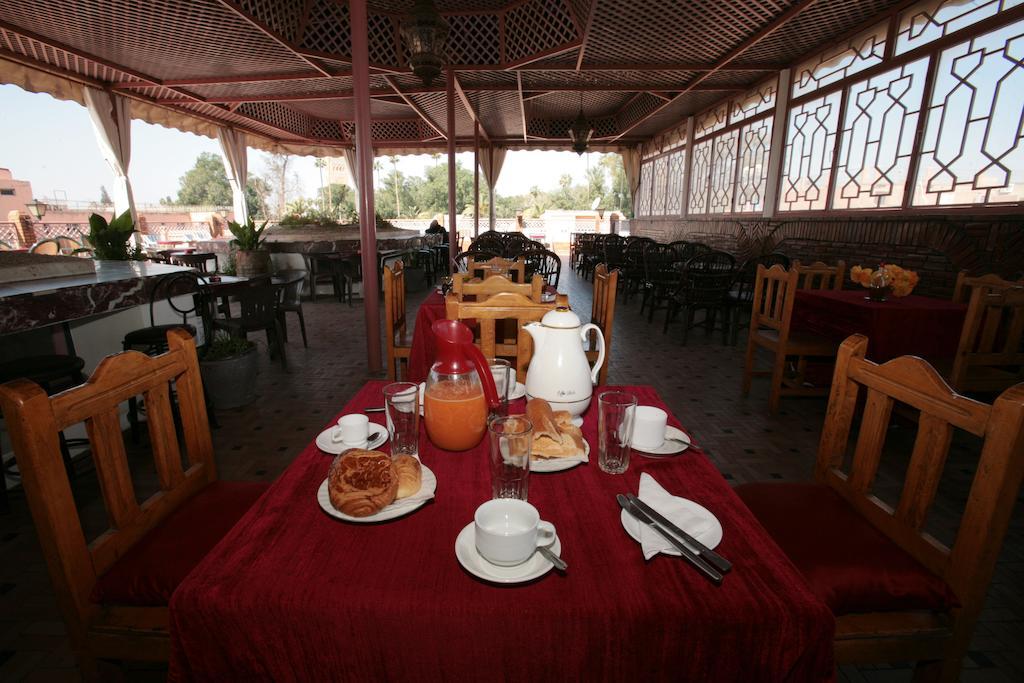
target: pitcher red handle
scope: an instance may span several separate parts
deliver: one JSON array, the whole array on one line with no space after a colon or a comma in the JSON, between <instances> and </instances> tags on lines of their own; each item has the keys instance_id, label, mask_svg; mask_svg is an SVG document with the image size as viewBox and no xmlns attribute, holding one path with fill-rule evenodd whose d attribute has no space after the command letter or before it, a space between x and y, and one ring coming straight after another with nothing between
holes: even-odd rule
<instances>
[{"instance_id":1,"label":"pitcher red handle","mask_svg":"<svg viewBox=\"0 0 1024 683\"><path fill-rule=\"evenodd\" d=\"M465 353L473 363L477 370L488 406L490 411L496 411L499 407L500 403L497 394L496 387L492 373L486 359L480 350L472 343L462 344Z\"/></svg>"}]
</instances>

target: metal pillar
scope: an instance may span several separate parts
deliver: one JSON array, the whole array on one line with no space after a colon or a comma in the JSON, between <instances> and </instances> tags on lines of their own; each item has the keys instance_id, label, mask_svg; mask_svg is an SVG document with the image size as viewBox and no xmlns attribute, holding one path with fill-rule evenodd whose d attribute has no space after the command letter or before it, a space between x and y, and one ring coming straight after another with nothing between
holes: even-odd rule
<instances>
[{"instance_id":1,"label":"metal pillar","mask_svg":"<svg viewBox=\"0 0 1024 683\"><path fill-rule=\"evenodd\" d=\"M474 120L474 155L473 159L474 175L474 238L479 237L479 210L480 206L479 163L479 125L478 121Z\"/></svg>"},{"instance_id":2,"label":"metal pillar","mask_svg":"<svg viewBox=\"0 0 1024 683\"><path fill-rule=\"evenodd\" d=\"M448 175L449 186L448 190L449 218L449 246L451 266L454 272L455 264L455 258L458 254L458 236L456 220L456 162L455 158L456 150L455 99L455 70L447 68L447 127Z\"/></svg>"},{"instance_id":3,"label":"metal pillar","mask_svg":"<svg viewBox=\"0 0 1024 683\"><path fill-rule=\"evenodd\" d=\"M373 162L374 155L372 143L369 85L367 7L366 0L350 0L349 5L351 28L353 85L355 100L355 140L359 196L358 205L361 245L362 281L367 347L367 359L369 372L379 372L382 368L381 340L377 267L377 251L374 201Z\"/></svg>"},{"instance_id":4,"label":"metal pillar","mask_svg":"<svg viewBox=\"0 0 1024 683\"><path fill-rule=\"evenodd\" d=\"M491 179L494 174L493 156L494 148L492 142L488 147L490 175L488 179L489 199L489 229L492 231L496 230L496 214L495 199L494 184Z\"/></svg>"}]
</instances>

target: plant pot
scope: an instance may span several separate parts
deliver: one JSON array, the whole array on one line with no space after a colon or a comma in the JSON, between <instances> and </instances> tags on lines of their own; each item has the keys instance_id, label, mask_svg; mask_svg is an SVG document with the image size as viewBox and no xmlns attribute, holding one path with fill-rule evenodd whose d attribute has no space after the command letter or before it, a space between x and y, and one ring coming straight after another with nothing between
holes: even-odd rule
<instances>
[{"instance_id":1,"label":"plant pot","mask_svg":"<svg viewBox=\"0 0 1024 683\"><path fill-rule=\"evenodd\" d=\"M263 275L271 272L271 259L269 251L261 250L239 250L234 253L237 276L250 278L256 276Z\"/></svg>"},{"instance_id":2,"label":"plant pot","mask_svg":"<svg viewBox=\"0 0 1024 683\"><path fill-rule=\"evenodd\" d=\"M256 380L258 372L258 362L257 347L253 346L239 356L212 361L200 361L200 368L203 381L208 397L214 409L229 409L247 405L256 399Z\"/></svg>"}]
</instances>

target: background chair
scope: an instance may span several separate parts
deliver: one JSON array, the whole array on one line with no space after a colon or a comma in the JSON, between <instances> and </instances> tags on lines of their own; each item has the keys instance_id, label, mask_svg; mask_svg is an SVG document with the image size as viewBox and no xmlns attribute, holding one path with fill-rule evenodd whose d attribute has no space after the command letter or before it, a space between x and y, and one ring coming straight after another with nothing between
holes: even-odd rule
<instances>
[{"instance_id":1,"label":"background chair","mask_svg":"<svg viewBox=\"0 0 1024 683\"><path fill-rule=\"evenodd\" d=\"M788 256L775 252L747 260L738 270L733 289L729 293L726 298L729 307L731 344L736 346L739 330L749 326L749 319L742 321L744 311L749 310L753 299L753 291L755 285L758 265L763 265L766 269L778 264L787 269L791 266Z\"/></svg>"},{"instance_id":2,"label":"background chair","mask_svg":"<svg viewBox=\"0 0 1024 683\"><path fill-rule=\"evenodd\" d=\"M262 283L239 290L235 296L240 305L240 315L236 318L226 319L220 318L213 321L214 329L223 330L236 337L247 338L249 332L265 331L271 358L277 353L283 369L288 370L283 334L278 314L282 291L280 287Z\"/></svg>"},{"instance_id":3,"label":"background chair","mask_svg":"<svg viewBox=\"0 0 1024 683\"><path fill-rule=\"evenodd\" d=\"M310 254L309 261L310 298L315 303L317 296L317 285L323 281L331 282L334 295L340 303L347 301L350 307L352 306L352 283L358 279L355 266L347 256L340 253L322 253L320 254Z\"/></svg>"},{"instance_id":4,"label":"background chair","mask_svg":"<svg viewBox=\"0 0 1024 683\"><path fill-rule=\"evenodd\" d=\"M479 328L478 345L486 358L509 358L516 371L518 382L525 382L527 369L533 352L532 338L522 327L528 322L538 321L553 308L549 305L539 304L520 294L508 292L501 292L481 301L468 302L451 295L446 300L446 318L459 320L475 319ZM514 321L515 326L514 339L506 339L504 333L499 339L496 326L499 321Z\"/></svg>"},{"instance_id":5,"label":"background chair","mask_svg":"<svg viewBox=\"0 0 1024 683\"><path fill-rule=\"evenodd\" d=\"M218 482L194 342L184 330L168 331L168 352L154 358L130 351L105 358L87 383L50 398L35 382L20 380L0 386L0 401L22 476L22 484L80 671L87 681L99 678L98 659L167 661L170 648L167 605L173 591L266 489L266 484ZM68 476L62 467L58 433L72 424L85 422L111 528L88 544L77 513ZM141 391L150 409L149 429L160 490L140 504L133 487L118 419L118 404ZM176 385L188 468L182 466L181 446L171 414L170 382Z\"/></svg>"},{"instance_id":6,"label":"background chair","mask_svg":"<svg viewBox=\"0 0 1024 683\"><path fill-rule=\"evenodd\" d=\"M798 274L797 288L802 290L811 289L840 291L843 287L844 277L846 269L845 261L839 260L835 266L830 266L820 261L807 265L802 264L799 260L793 260L792 267Z\"/></svg>"},{"instance_id":7,"label":"background chair","mask_svg":"<svg viewBox=\"0 0 1024 683\"><path fill-rule=\"evenodd\" d=\"M599 371L598 384L602 385L607 384L607 379L610 361L617 288L619 276L619 270L614 270L609 273L606 264L598 264L594 272L594 280L591 322L600 328L604 338L605 354L605 363ZM591 365L598 360L598 351L596 347L596 335L591 334L588 343L587 357Z\"/></svg>"},{"instance_id":8,"label":"background chair","mask_svg":"<svg viewBox=\"0 0 1024 683\"><path fill-rule=\"evenodd\" d=\"M952 302L966 304L970 302L972 292L975 287L985 287L991 290L999 290L1017 286L1024 286L1024 280L1007 280L994 273L975 277L969 275L968 271L962 269L958 274L952 298Z\"/></svg>"},{"instance_id":9,"label":"background chair","mask_svg":"<svg viewBox=\"0 0 1024 683\"><path fill-rule=\"evenodd\" d=\"M973 289L952 369L949 374L950 382L958 392L995 392L1004 390L1024 380L1024 348L1021 343L1024 338L1024 286L994 289L979 285Z\"/></svg>"},{"instance_id":10,"label":"background chair","mask_svg":"<svg viewBox=\"0 0 1024 683\"><path fill-rule=\"evenodd\" d=\"M682 313L683 322L682 343L687 344L689 330L697 324L703 325L708 336L714 331L716 320L720 319L723 344L727 343L729 327L729 311L726 297L732 286L735 275L735 259L727 252L713 251L692 258L684 264L678 284L668 301L663 332L667 332L670 323L677 313ZM697 310L703 310L705 315L702 323L694 323L694 315Z\"/></svg>"},{"instance_id":11,"label":"background chair","mask_svg":"<svg viewBox=\"0 0 1024 683\"><path fill-rule=\"evenodd\" d=\"M747 348L745 358L742 391L744 396L749 394L753 376L767 376L771 378L769 413L776 414L782 396L813 396L826 394L828 389L805 386L804 380L807 357L833 357L836 353L837 343L810 333L791 331L791 321L799 273L794 267L787 271L778 264L767 269L762 265L758 265L753 297ZM762 348L773 354L772 371L764 372L754 371L757 348ZM796 357L795 372L787 376L787 358Z\"/></svg>"},{"instance_id":12,"label":"background chair","mask_svg":"<svg viewBox=\"0 0 1024 683\"><path fill-rule=\"evenodd\" d=\"M481 262L501 257L500 249L499 252L478 250L479 251L467 251L459 253L453 260L453 272L468 272L468 263L471 256L475 262Z\"/></svg>"},{"instance_id":13,"label":"background chair","mask_svg":"<svg viewBox=\"0 0 1024 683\"><path fill-rule=\"evenodd\" d=\"M286 312L293 312L297 314L304 346L308 348L307 337L302 306L302 290L306 275L306 270L284 270L274 274L275 286L280 287L282 291L278 312L279 324L286 343L288 340L287 335Z\"/></svg>"},{"instance_id":14,"label":"background chair","mask_svg":"<svg viewBox=\"0 0 1024 683\"><path fill-rule=\"evenodd\" d=\"M394 380L402 375L399 371L403 358L407 365L412 346L406 343L406 310L404 265L400 260L389 266L385 266L383 284L385 315L385 338L388 378Z\"/></svg>"},{"instance_id":15,"label":"background chair","mask_svg":"<svg viewBox=\"0 0 1024 683\"><path fill-rule=\"evenodd\" d=\"M956 394L924 360L906 355L880 366L864 359L869 340L858 334L845 340L839 350L813 483L759 483L737 486L736 492L805 577L813 592L830 606L836 617L835 654L838 663L876 663L911 660L918 662L915 680L958 681L962 662L983 603L1024 477L1024 384L1005 391L991 407ZM954 428L983 439L981 454L953 544L948 547L925 531L925 524L940 482ZM918 428L898 502L892 507L872 494L892 411L896 402L919 412ZM851 461L848 440L863 388L868 396Z\"/></svg>"},{"instance_id":16,"label":"background chair","mask_svg":"<svg viewBox=\"0 0 1024 683\"><path fill-rule=\"evenodd\" d=\"M518 253L515 257L516 261L524 264L525 278L531 278L535 275L540 275L549 286L557 287L560 281L561 265L561 258L552 251L545 249L536 249Z\"/></svg>"},{"instance_id":17,"label":"background chair","mask_svg":"<svg viewBox=\"0 0 1024 683\"><path fill-rule=\"evenodd\" d=\"M669 245L654 243L644 246L643 257L644 276L642 286L641 315L646 308L648 312L648 323L653 322L654 311L667 307L667 302L671 293L679 285L680 273L676 266L679 261L679 256L677 251Z\"/></svg>"},{"instance_id":18,"label":"background chair","mask_svg":"<svg viewBox=\"0 0 1024 683\"><path fill-rule=\"evenodd\" d=\"M540 275L534 275L529 282L517 283L501 275L497 275L481 280L474 278L468 273L458 273L453 276L452 295L459 299L471 298L481 301L499 293L515 293L525 297L536 303L542 303L544 280Z\"/></svg>"}]
</instances>

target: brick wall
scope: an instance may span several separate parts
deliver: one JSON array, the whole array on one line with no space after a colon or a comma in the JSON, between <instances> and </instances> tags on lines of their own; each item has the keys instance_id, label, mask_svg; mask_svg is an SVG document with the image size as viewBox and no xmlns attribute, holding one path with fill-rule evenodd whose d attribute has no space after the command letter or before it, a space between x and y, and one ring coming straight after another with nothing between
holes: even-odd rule
<instances>
[{"instance_id":1,"label":"brick wall","mask_svg":"<svg viewBox=\"0 0 1024 683\"><path fill-rule=\"evenodd\" d=\"M873 267L882 262L892 262L917 271L922 278L917 291L922 294L941 297L950 296L958 272L964 268L973 274L996 273L1010 278L1024 271L1024 217L1017 216L959 218L931 217L815 218L772 221L763 232L774 249L794 259L833 262L843 258L849 266L860 264ZM755 221L640 218L631 220L631 234L649 236L661 241L686 240L703 242L715 248L733 253L740 251L737 239L745 229L749 230Z\"/></svg>"}]
</instances>

